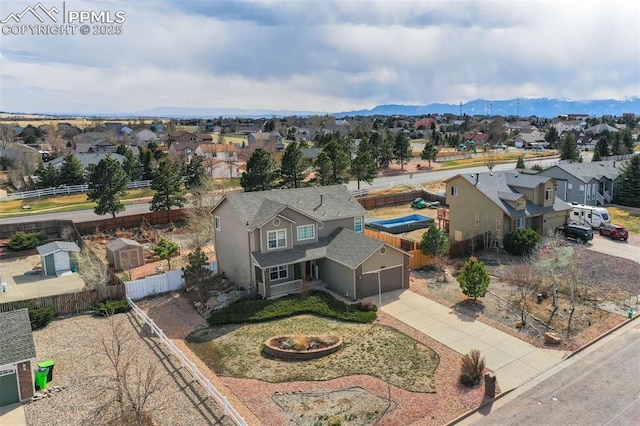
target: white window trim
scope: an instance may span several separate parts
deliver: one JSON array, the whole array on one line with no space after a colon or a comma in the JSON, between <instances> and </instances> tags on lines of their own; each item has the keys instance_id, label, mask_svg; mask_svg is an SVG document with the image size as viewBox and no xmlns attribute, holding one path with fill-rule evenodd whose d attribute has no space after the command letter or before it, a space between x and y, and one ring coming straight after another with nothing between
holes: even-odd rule
<instances>
[{"instance_id":1,"label":"white window trim","mask_svg":"<svg viewBox=\"0 0 640 426\"><path fill-rule=\"evenodd\" d=\"M516 229L521 229L525 227L526 223L526 219L524 218L520 218L516 219ZM521 226L520 224L521 222Z\"/></svg>"},{"instance_id":2,"label":"white window trim","mask_svg":"<svg viewBox=\"0 0 640 426\"><path fill-rule=\"evenodd\" d=\"M496 230L497 232L501 232L502 228L501 223L501 218L497 217L499 218L496 218Z\"/></svg>"},{"instance_id":3,"label":"white window trim","mask_svg":"<svg viewBox=\"0 0 640 426\"><path fill-rule=\"evenodd\" d=\"M288 268L286 265L282 265L284 266L281 266L269 268L269 274L270 282L272 281L276 281L283 280L288 278ZM273 273L277 274L277 278L272 278L271 274L274 274ZM281 272L285 272L283 276L281 276Z\"/></svg>"},{"instance_id":4,"label":"white window trim","mask_svg":"<svg viewBox=\"0 0 640 426\"><path fill-rule=\"evenodd\" d=\"M551 188L546 188L545 191L545 200L551 200L553 195L553 189Z\"/></svg>"},{"instance_id":5,"label":"white window trim","mask_svg":"<svg viewBox=\"0 0 640 426\"><path fill-rule=\"evenodd\" d=\"M217 231L221 230L221 225L220 227L221 221L219 216L214 216L214 226Z\"/></svg>"},{"instance_id":6,"label":"white window trim","mask_svg":"<svg viewBox=\"0 0 640 426\"><path fill-rule=\"evenodd\" d=\"M357 232L363 232L363 222L361 217L355 217L354 220L354 231ZM358 231L358 225L360 229Z\"/></svg>"},{"instance_id":7,"label":"white window trim","mask_svg":"<svg viewBox=\"0 0 640 426\"><path fill-rule=\"evenodd\" d=\"M298 241L311 240L315 239L315 228L314 224L310 224L308 225L303 225L297 226L297 235ZM300 233L301 229L311 229L311 235L310 237L300 238Z\"/></svg>"},{"instance_id":8,"label":"white window trim","mask_svg":"<svg viewBox=\"0 0 640 426\"><path fill-rule=\"evenodd\" d=\"M452 186L451 189L451 195L455 197L457 197L459 193L458 192L458 187L456 186Z\"/></svg>"},{"instance_id":9,"label":"white window trim","mask_svg":"<svg viewBox=\"0 0 640 426\"><path fill-rule=\"evenodd\" d=\"M572 183L567 183L567 193L570 194L572 193L573 185Z\"/></svg>"},{"instance_id":10,"label":"white window trim","mask_svg":"<svg viewBox=\"0 0 640 426\"><path fill-rule=\"evenodd\" d=\"M267 231L267 249L270 250L280 249L286 247L287 247L287 240L286 229L280 229L276 230L273 230ZM278 242L279 240L278 236L278 232L283 232L284 234L284 245L282 246L278 246ZM269 243L272 239L270 238L270 234L275 234L275 238L274 239L276 243L276 247L270 247Z\"/></svg>"}]
</instances>

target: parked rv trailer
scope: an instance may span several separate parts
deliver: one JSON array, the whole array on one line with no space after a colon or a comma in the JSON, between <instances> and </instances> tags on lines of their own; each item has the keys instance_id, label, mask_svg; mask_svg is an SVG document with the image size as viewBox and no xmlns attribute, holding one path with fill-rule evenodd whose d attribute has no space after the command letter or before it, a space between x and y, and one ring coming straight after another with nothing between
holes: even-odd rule
<instances>
[{"instance_id":1,"label":"parked rv trailer","mask_svg":"<svg viewBox=\"0 0 640 426\"><path fill-rule=\"evenodd\" d=\"M596 228L603 224L610 224L611 222L610 216L608 210L603 207L598 207L586 205L572 204L570 212L569 223L572 224L585 225L590 226L595 229Z\"/></svg>"}]
</instances>

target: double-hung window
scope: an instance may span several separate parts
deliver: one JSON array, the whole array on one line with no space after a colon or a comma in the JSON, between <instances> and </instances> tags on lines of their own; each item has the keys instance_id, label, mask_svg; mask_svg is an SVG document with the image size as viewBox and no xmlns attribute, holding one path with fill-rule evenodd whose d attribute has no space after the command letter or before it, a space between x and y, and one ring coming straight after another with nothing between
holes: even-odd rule
<instances>
[{"instance_id":1,"label":"double-hung window","mask_svg":"<svg viewBox=\"0 0 640 426\"><path fill-rule=\"evenodd\" d=\"M525 227L525 218L518 218L516 221L516 229L520 229Z\"/></svg>"},{"instance_id":2,"label":"double-hung window","mask_svg":"<svg viewBox=\"0 0 640 426\"><path fill-rule=\"evenodd\" d=\"M354 220L354 231L357 232L362 232L362 218L360 217L356 217Z\"/></svg>"},{"instance_id":3,"label":"double-hung window","mask_svg":"<svg viewBox=\"0 0 640 426\"><path fill-rule=\"evenodd\" d=\"M545 191L545 200L551 200L552 198L553 189L551 188L546 188Z\"/></svg>"},{"instance_id":4,"label":"double-hung window","mask_svg":"<svg viewBox=\"0 0 640 426\"><path fill-rule=\"evenodd\" d=\"M268 248L269 250L274 249L286 247L287 243L286 242L286 230L282 229L278 230L268 231L267 234Z\"/></svg>"},{"instance_id":5,"label":"double-hung window","mask_svg":"<svg viewBox=\"0 0 640 426\"><path fill-rule=\"evenodd\" d=\"M270 280L272 281L286 279L288 276L288 269L286 265L285 266L281 266L270 268Z\"/></svg>"},{"instance_id":6,"label":"double-hung window","mask_svg":"<svg viewBox=\"0 0 640 426\"><path fill-rule=\"evenodd\" d=\"M216 216L214 218L214 226L216 230L220 230L221 228L221 222L220 217Z\"/></svg>"}]
</instances>

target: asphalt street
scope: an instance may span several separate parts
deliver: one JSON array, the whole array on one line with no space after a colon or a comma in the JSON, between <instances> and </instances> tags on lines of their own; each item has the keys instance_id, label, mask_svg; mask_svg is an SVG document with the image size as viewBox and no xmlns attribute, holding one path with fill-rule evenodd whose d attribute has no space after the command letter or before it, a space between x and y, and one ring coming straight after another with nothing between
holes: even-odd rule
<instances>
[{"instance_id":1,"label":"asphalt street","mask_svg":"<svg viewBox=\"0 0 640 426\"><path fill-rule=\"evenodd\" d=\"M631 425L640 425L640 383L638 379L638 369L640 365L640 320L636 319L592 346L570 358L547 372L543 376L525 385L481 410L472 416L458 423L464 425Z\"/></svg>"}]
</instances>

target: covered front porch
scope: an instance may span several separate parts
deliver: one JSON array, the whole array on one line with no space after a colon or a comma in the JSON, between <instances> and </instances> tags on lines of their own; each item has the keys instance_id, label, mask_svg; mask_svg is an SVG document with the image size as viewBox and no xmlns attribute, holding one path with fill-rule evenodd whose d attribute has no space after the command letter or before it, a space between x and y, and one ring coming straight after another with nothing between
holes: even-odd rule
<instances>
[{"instance_id":1,"label":"covered front porch","mask_svg":"<svg viewBox=\"0 0 640 426\"><path fill-rule=\"evenodd\" d=\"M264 298L273 298L282 296L293 293L297 293L305 289L322 289L327 286L320 277L319 268L316 260L314 259L287 265L277 265L265 267L255 266L255 274L258 294Z\"/></svg>"}]
</instances>

